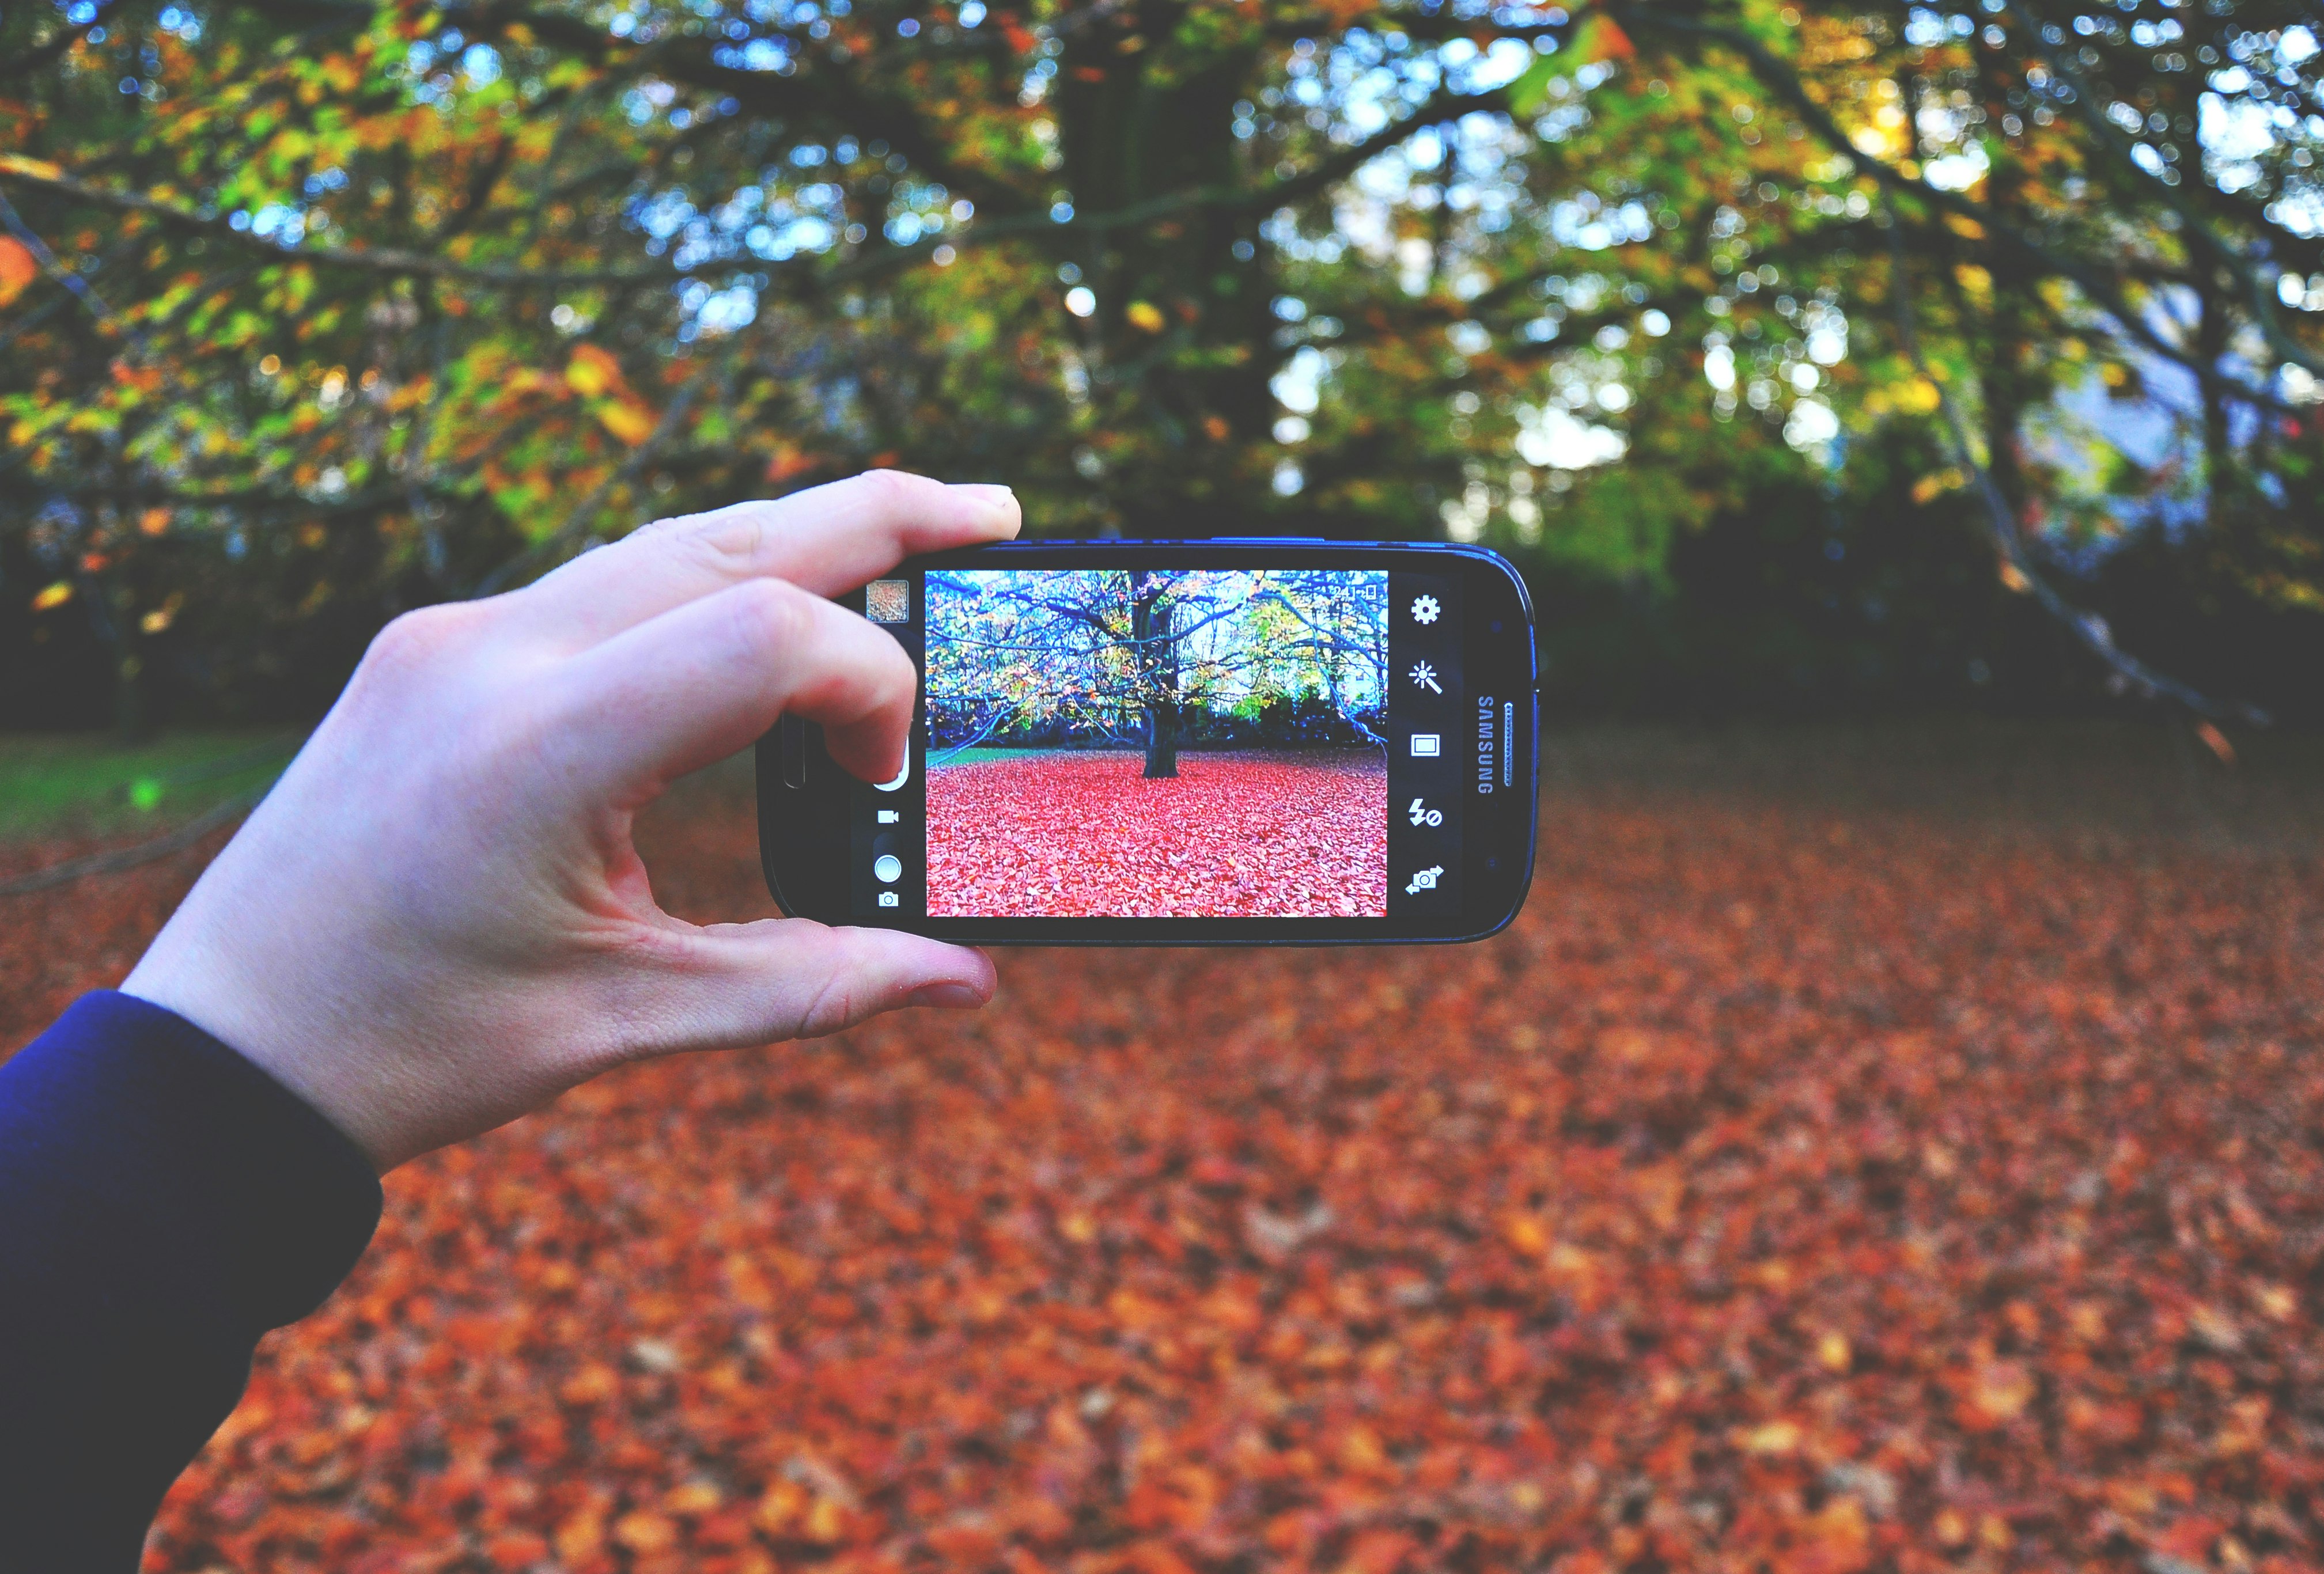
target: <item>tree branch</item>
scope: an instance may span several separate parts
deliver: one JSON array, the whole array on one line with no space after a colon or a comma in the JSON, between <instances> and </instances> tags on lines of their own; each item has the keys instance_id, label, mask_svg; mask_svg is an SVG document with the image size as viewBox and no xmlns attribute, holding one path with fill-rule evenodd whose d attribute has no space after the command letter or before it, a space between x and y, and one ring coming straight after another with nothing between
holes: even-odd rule
<instances>
[{"instance_id":1,"label":"tree branch","mask_svg":"<svg viewBox=\"0 0 2324 1574\"><path fill-rule=\"evenodd\" d=\"M2015 512L1988 468L1977 460L1966 424L1942 384L1936 381L1919 344L1911 302L1907 256L1890 197L1892 274L1890 285L1898 340L1917 373L1935 392L1942 433L1955 462L1972 480L1987 517L1988 532L2004 561L2022 578L2038 603L2086 649L2140 693L2169 698L2200 715L2217 720L2237 720L2262 727L2271 723L2268 713L2248 704L2225 704L2150 667L2118 647L2104 620L2068 603L2030 560Z\"/></svg>"},{"instance_id":2,"label":"tree branch","mask_svg":"<svg viewBox=\"0 0 2324 1574\"><path fill-rule=\"evenodd\" d=\"M2140 171L2143 182L2181 220L2181 231L2196 250L2238 281L2246 298L2246 308L2270 345L2282 360L2299 365L2314 375L2324 376L2324 359L2285 334L2274 310L2273 292L2238 249L2211 228L2202 214L2176 189ZM2132 139L2107 116L2089 81L2065 49L2048 51L2049 66L2072 87L2077 114L2116 159L2118 167L2138 168L2131 155ZM2021 0L2011 6L2033 37L2041 38L2042 18Z\"/></svg>"},{"instance_id":3,"label":"tree branch","mask_svg":"<svg viewBox=\"0 0 2324 1574\"><path fill-rule=\"evenodd\" d=\"M505 36L514 28L524 28L535 40L603 67L634 66L672 81L730 96L762 115L790 119L810 116L861 136L881 137L924 174L979 203L1008 212L1027 208L1028 195L1010 184L959 164L907 97L870 88L829 61L815 65L809 72L785 76L721 65L711 56L712 41L703 41L699 50L668 47L680 41L667 40L655 46L635 46L574 15L513 4L475 4L451 0L438 7L444 19L472 37Z\"/></svg>"},{"instance_id":4,"label":"tree branch","mask_svg":"<svg viewBox=\"0 0 2324 1574\"><path fill-rule=\"evenodd\" d=\"M285 247L192 209L140 193L117 190L17 158L0 155L0 179L154 220L169 227L204 236L281 263L357 270L394 276L431 278L494 288L521 289L663 283L692 274L740 265L729 260L691 267L641 270L555 270L497 264L476 264L395 247L363 248L310 244Z\"/></svg>"},{"instance_id":5,"label":"tree branch","mask_svg":"<svg viewBox=\"0 0 2324 1574\"><path fill-rule=\"evenodd\" d=\"M1858 150L1791 68L1747 34L1617 0L1600 0L1626 28L1679 33L1721 44L1742 55L1757 78L1792 108L1821 141L1870 173L1886 192L1908 194L1926 205L1978 224L1994 242L2015 253L2043 272L2070 280L2114 320L2125 334L2195 375L2207 388L2278 414L2301 414L2267 391L2255 388L2202 364L2157 334L2108 278L2080 260L2054 253L1970 198L1929 184Z\"/></svg>"},{"instance_id":6,"label":"tree branch","mask_svg":"<svg viewBox=\"0 0 2324 1574\"><path fill-rule=\"evenodd\" d=\"M1411 115L1332 154L1313 168L1253 193L1250 205L1255 207L1277 207L1337 183L1381 153L1397 146L1427 127L1460 118L1472 113L1508 109L1506 89L1498 87L1471 94L1442 87Z\"/></svg>"}]
</instances>

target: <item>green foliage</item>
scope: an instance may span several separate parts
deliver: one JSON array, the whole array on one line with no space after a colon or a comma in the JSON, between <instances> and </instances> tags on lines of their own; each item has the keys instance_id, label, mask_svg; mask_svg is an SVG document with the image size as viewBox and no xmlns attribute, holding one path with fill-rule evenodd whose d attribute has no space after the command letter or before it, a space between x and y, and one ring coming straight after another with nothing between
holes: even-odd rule
<instances>
[{"instance_id":1,"label":"green foliage","mask_svg":"<svg viewBox=\"0 0 2324 1574\"><path fill-rule=\"evenodd\" d=\"M1942 387L2011 516L1963 529L2099 548L2167 493L2172 528L2212 518L2214 569L2269 606L2324 613L2324 538L2314 509L2324 273L2315 18L2301 0L1942 5L1480 5L1425 0L1063 5L1056 0L592 0L520 5L65 0L0 14L0 187L22 224L0 242L0 612L44 640L81 623L122 685L165 657L216 689L332 672L397 608L513 583L644 519L892 464L1016 484L1037 529L1166 534L1267 531L1488 539L1549 570L1667 590L1677 547L1758 495L1831 486L1861 496L1852 456L1932 420ZM2168 442L2121 455L2105 421L2045 447L2061 394L2172 429ZM1956 457L1913 485L1983 495Z\"/></svg>"}]
</instances>

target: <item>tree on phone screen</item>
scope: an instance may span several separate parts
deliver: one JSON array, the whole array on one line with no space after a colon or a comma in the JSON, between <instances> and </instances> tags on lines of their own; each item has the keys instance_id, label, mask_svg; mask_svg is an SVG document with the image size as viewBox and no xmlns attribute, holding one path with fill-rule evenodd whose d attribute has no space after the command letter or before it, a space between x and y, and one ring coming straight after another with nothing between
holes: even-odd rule
<instances>
[{"instance_id":1,"label":"tree on phone screen","mask_svg":"<svg viewBox=\"0 0 2324 1574\"><path fill-rule=\"evenodd\" d=\"M1342 571L1133 569L947 572L927 578L928 695L932 766L983 748L1139 749L1148 779L1175 778L1181 748L1199 743L1382 745L1377 728L1387 688L1387 582L1385 573Z\"/></svg>"}]
</instances>

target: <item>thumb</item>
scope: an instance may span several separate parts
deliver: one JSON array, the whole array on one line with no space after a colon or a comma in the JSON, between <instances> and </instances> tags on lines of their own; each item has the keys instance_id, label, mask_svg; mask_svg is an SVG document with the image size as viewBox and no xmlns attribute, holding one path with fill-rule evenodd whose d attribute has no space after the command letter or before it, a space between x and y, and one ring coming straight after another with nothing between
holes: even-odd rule
<instances>
[{"instance_id":1,"label":"thumb","mask_svg":"<svg viewBox=\"0 0 2324 1574\"><path fill-rule=\"evenodd\" d=\"M632 980L634 1019L652 1024L643 1053L742 1046L831 1034L903 1006L972 1008L988 1003L998 982L991 961L981 952L892 930L828 926L801 917L685 929L678 953L645 961L646 977Z\"/></svg>"}]
</instances>

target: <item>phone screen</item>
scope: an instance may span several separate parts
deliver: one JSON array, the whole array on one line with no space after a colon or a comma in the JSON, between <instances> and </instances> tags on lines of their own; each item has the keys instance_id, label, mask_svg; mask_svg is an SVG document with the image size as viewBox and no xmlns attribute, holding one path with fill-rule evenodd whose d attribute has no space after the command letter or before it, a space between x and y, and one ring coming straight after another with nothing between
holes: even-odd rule
<instances>
[{"instance_id":1,"label":"phone screen","mask_svg":"<svg viewBox=\"0 0 2324 1574\"><path fill-rule=\"evenodd\" d=\"M852 907L864 920L912 913L931 919L1380 919L1459 912L1465 810L1506 771L1507 732L1497 713L1480 721L1464 681L1461 575L1355 567L1151 566L945 567L874 582L863 592L865 614L897 636L921 665L924 689L911 764L898 781L853 792Z\"/></svg>"},{"instance_id":2,"label":"phone screen","mask_svg":"<svg viewBox=\"0 0 2324 1574\"><path fill-rule=\"evenodd\" d=\"M760 853L770 889L786 912L829 923L889 925L975 943L1237 945L1434 943L1480 939L1513 919L1530 883L1535 842L1537 717L1534 622L1522 579L1507 561L1472 545L1275 539L1006 543L911 560L843 599L908 653L922 680L904 766L891 781L866 784L831 761L813 724L786 717L759 745Z\"/></svg>"}]
</instances>

